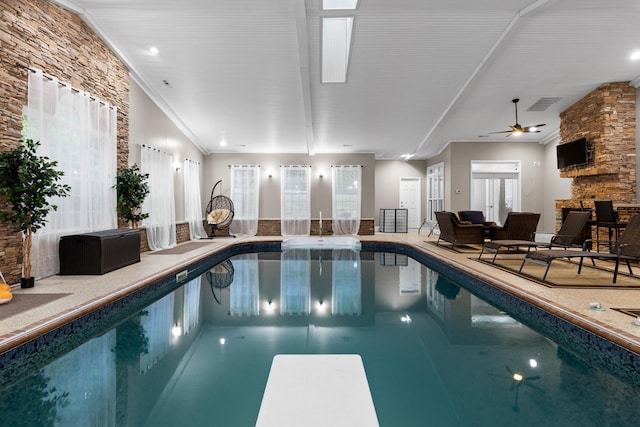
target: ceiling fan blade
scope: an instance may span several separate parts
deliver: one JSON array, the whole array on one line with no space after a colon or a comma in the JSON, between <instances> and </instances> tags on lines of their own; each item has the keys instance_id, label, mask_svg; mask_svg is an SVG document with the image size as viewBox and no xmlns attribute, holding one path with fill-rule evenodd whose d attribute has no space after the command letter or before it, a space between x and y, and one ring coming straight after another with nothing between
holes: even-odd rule
<instances>
[{"instance_id":1,"label":"ceiling fan blade","mask_svg":"<svg viewBox=\"0 0 640 427\"><path fill-rule=\"evenodd\" d=\"M540 125L529 126L522 128L522 131L525 132L540 132L540 131L536 129L543 126L545 126L545 124L538 124Z\"/></svg>"},{"instance_id":2,"label":"ceiling fan blade","mask_svg":"<svg viewBox=\"0 0 640 427\"><path fill-rule=\"evenodd\" d=\"M506 130L506 131L490 132L489 134L507 133L511 133L514 131L512 130Z\"/></svg>"}]
</instances>

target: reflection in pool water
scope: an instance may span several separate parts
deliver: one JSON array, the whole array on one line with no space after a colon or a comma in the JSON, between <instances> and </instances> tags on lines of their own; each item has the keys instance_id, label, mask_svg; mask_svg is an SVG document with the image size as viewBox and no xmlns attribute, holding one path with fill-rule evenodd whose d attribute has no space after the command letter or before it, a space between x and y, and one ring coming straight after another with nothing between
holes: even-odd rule
<instances>
[{"instance_id":1,"label":"reflection in pool water","mask_svg":"<svg viewBox=\"0 0 640 427\"><path fill-rule=\"evenodd\" d=\"M69 352L52 360L21 381L2 385L2 425L117 426L175 426L188 424L192 426L249 426L255 423L274 354L361 354L381 426L563 425L568 426L637 425L639 388L578 358L571 348L562 348L550 337L544 337L449 279L403 254L299 249L288 251L237 255L222 263L99 333Z\"/></svg>"}]
</instances>

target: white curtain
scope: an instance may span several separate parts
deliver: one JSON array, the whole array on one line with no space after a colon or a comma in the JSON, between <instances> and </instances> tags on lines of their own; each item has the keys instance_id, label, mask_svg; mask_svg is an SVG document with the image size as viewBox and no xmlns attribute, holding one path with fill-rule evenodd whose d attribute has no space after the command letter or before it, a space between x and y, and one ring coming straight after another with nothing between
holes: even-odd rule
<instances>
[{"instance_id":1,"label":"white curtain","mask_svg":"<svg viewBox=\"0 0 640 427\"><path fill-rule=\"evenodd\" d=\"M311 278L311 272L310 249L292 249L281 252L281 276L280 280L281 286L281 314L300 315L305 315L310 313Z\"/></svg>"},{"instance_id":2,"label":"white curtain","mask_svg":"<svg viewBox=\"0 0 640 427\"><path fill-rule=\"evenodd\" d=\"M231 198L234 204L234 218L230 226L230 233L234 235L242 235L253 236L257 235L259 210L259 166L232 166L230 171L231 177L230 181L231 187Z\"/></svg>"},{"instance_id":3,"label":"white curtain","mask_svg":"<svg viewBox=\"0 0 640 427\"><path fill-rule=\"evenodd\" d=\"M116 425L116 367L114 349L116 345L116 331L113 329L108 332L83 344L77 348L55 360L43 368L42 372L43 376L49 379L47 383L47 390L55 390L52 395L57 396L68 395L63 399L68 405L58 405L55 410L57 416L55 425L64 426L108 427Z\"/></svg>"},{"instance_id":4,"label":"white curtain","mask_svg":"<svg viewBox=\"0 0 640 427\"><path fill-rule=\"evenodd\" d=\"M357 165L355 166L332 166L332 222L333 234L338 235L357 235L359 230L361 215L361 166Z\"/></svg>"},{"instance_id":5,"label":"white curtain","mask_svg":"<svg viewBox=\"0 0 640 427\"><path fill-rule=\"evenodd\" d=\"M362 282L360 253L349 249L332 250L332 315L360 315L362 312L362 305L361 286Z\"/></svg>"},{"instance_id":6,"label":"white curtain","mask_svg":"<svg viewBox=\"0 0 640 427\"><path fill-rule=\"evenodd\" d=\"M184 176L184 194L185 218L189 225L190 239L193 240L207 238L208 236L204 229L203 222L203 213L201 201L200 176L200 163L187 159L185 159L183 164Z\"/></svg>"},{"instance_id":7,"label":"white curtain","mask_svg":"<svg viewBox=\"0 0 640 427\"><path fill-rule=\"evenodd\" d=\"M148 315L141 317L141 323L145 331L145 334L148 339L148 353L144 354L140 354L140 369L142 374L151 368L169 352L171 340L171 332L173 325L173 317L175 297L175 293L173 292L150 305L147 309Z\"/></svg>"},{"instance_id":8,"label":"white curtain","mask_svg":"<svg viewBox=\"0 0 640 427\"><path fill-rule=\"evenodd\" d=\"M145 200L142 207L143 212L149 213L149 217L142 222L146 228L148 244L151 250L155 250L173 247L176 243L175 205L174 194L174 169L171 155L155 148L143 145L141 149L141 163L140 168L142 173L149 173L148 181L150 193Z\"/></svg>"},{"instance_id":9,"label":"white curtain","mask_svg":"<svg viewBox=\"0 0 640 427\"><path fill-rule=\"evenodd\" d=\"M26 137L40 142L39 153L59 162L57 168L65 173L61 181L71 187L70 197L54 198L49 201L58 206L58 210L49 212L48 223L34 234L33 245L33 276L39 278L59 273L58 243L60 236L116 228L117 222L115 181L117 154L117 109L84 92L76 90L52 77L43 75L42 71L29 72Z\"/></svg>"},{"instance_id":10,"label":"white curtain","mask_svg":"<svg viewBox=\"0 0 640 427\"><path fill-rule=\"evenodd\" d=\"M311 215L310 194L310 166L281 166L281 234L284 236L308 236L310 233Z\"/></svg>"},{"instance_id":11,"label":"white curtain","mask_svg":"<svg viewBox=\"0 0 640 427\"><path fill-rule=\"evenodd\" d=\"M237 255L231 259L234 269L234 278L230 288L230 314L233 316L255 316L259 315L259 270L258 253Z\"/></svg>"},{"instance_id":12,"label":"white curtain","mask_svg":"<svg viewBox=\"0 0 640 427\"><path fill-rule=\"evenodd\" d=\"M183 312L183 326L184 334L187 334L197 326L199 322L201 286L201 280L202 276L198 276L183 286L184 293Z\"/></svg>"}]
</instances>

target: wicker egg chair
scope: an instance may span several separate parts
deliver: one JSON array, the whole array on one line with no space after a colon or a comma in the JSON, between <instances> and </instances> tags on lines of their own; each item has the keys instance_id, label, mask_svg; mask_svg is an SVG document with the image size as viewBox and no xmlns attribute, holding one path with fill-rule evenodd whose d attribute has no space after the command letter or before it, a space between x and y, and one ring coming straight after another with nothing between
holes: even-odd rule
<instances>
[{"instance_id":1,"label":"wicker egg chair","mask_svg":"<svg viewBox=\"0 0 640 427\"><path fill-rule=\"evenodd\" d=\"M207 215L207 222L211 227L211 238L215 237L216 233L216 230L223 230L229 228L234 216L234 206L232 200L226 196L221 195L214 196L216 188L222 181L220 179L214 186L211 193L210 202L208 203L206 211Z\"/></svg>"}]
</instances>

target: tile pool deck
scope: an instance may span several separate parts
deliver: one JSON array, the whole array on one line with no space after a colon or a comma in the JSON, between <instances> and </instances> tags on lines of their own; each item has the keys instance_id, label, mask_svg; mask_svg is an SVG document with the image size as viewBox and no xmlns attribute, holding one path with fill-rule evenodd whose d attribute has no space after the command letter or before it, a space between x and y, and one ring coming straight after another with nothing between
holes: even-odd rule
<instances>
[{"instance_id":1,"label":"tile pool deck","mask_svg":"<svg viewBox=\"0 0 640 427\"><path fill-rule=\"evenodd\" d=\"M4 305L0 306L0 354L35 337L166 276L178 273L187 266L208 256L212 253L239 242L268 241L280 241L280 237L220 238L204 242L195 249L182 254L162 254L142 253L140 262L100 276L55 276L36 281L35 287L30 289L13 288L14 294L64 294L49 302L5 318L1 315ZM601 288L594 289L574 288L552 288L505 271L496 267L478 262L472 254L456 253L448 249L437 247L430 242L435 240L424 233L411 232L406 234L379 233L372 236L359 236L360 241L386 242L406 244L431 254L438 259L527 301L598 334L640 355L640 327L632 324L635 318L611 309L612 307L640 309L640 287L633 289ZM591 310L589 303L599 301L606 310L600 311Z\"/></svg>"}]
</instances>

